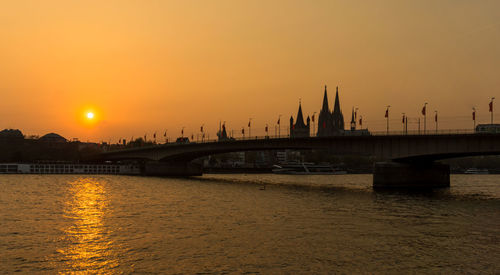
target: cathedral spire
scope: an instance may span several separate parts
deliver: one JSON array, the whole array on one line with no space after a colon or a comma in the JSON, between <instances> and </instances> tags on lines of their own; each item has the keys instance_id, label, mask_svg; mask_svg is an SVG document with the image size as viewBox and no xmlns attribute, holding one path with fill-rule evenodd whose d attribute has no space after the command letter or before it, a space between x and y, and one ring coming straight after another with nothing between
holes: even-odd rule
<instances>
[{"instance_id":1,"label":"cathedral spire","mask_svg":"<svg viewBox=\"0 0 500 275\"><path fill-rule=\"evenodd\" d=\"M336 92L334 108L332 114L333 127L335 131L343 131L344 129L344 118L341 110L340 103L338 88L338 86L337 85Z\"/></svg>"},{"instance_id":2,"label":"cathedral spire","mask_svg":"<svg viewBox=\"0 0 500 275\"><path fill-rule=\"evenodd\" d=\"M320 111L322 111L325 112L323 111L329 112L328 100L327 91L327 87L325 84L324 94L322 110Z\"/></svg>"},{"instance_id":3,"label":"cathedral spire","mask_svg":"<svg viewBox=\"0 0 500 275\"><path fill-rule=\"evenodd\" d=\"M337 85L336 89L336 93L334 107L333 113L335 114L336 113L341 113L339 98L338 87Z\"/></svg>"}]
</instances>

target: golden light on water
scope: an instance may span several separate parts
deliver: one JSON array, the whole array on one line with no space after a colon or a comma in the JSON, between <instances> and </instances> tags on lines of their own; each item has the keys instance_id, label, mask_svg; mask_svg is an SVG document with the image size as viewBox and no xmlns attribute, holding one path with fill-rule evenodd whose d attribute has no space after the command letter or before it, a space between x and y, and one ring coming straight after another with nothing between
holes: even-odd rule
<instances>
[{"instance_id":1,"label":"golden light on water","mask_svg":"<svg viewBox=\"0 0 500 275\"><path fill-rule=\"evenodd\" d=\"M118 266L118 262L114 248L113 242L109 239L110 229L106 227L104 220L108 206L108 199L104 186L104 182L89 178L84 178L69 183L69 191L71 195L65 203L65 216L73 220L73 224L64 230L65 236L68 245L58 250L62 255L67 264L66 269L67 272L102 273L108 274L113 273L113 269Z\"/></svg>"}]
</instances>

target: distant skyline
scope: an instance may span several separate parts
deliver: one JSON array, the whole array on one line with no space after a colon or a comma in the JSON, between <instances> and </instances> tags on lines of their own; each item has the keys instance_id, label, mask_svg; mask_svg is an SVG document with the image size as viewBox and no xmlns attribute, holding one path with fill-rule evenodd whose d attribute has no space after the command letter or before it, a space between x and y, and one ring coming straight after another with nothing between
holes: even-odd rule
<instances>
[{"instance_id":1,"label":"distant skyline","mask_svg":"<svg viewBox=\"0 0 500 275\"><path fill-rule=\"evenodd\" d=\"M304 117L318 115L322 105L324 85L328 85L329 104L333 107L335 87L339 85L340 101L346 126L350 121L352 107L359 108L358 115L363 115L363 127L375 131L384 131L386 126L384 116L386 106L390 105L391 130L401 130L402 112L410 118L409 129L417 129L412 120L421 117L422 106L427 102L427 129L434 129L434 110L439 111L439 129L472 129L472 107L476 108L477 123L490 123L488 104L492 96L500 99L500 1L433 0L335 1L126 1L0 0L0 128L18 128L28 135L55 132L69 139L116 142L122 138L152 136L155 131L161 137L167 128L170 139L180 136L184 126L184 136L199 133L201 124L213 139L221 121L225 121L228 131L240 132L252 117L252 135L263 135L267 123L271 134L280 114L282 123L281 134L285 133L291 115L296 116L300 98ZM495 104L496 121L500 123L500 101ZM89 111L96 115L91 123L86 117Z\"/></svg>"}]
</instances>

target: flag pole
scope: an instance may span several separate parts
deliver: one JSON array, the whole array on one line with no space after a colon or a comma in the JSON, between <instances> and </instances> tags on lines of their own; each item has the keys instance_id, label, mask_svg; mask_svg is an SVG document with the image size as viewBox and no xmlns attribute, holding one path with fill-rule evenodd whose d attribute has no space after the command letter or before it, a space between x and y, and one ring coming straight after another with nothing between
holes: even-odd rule
<instances>
[{"instance_id":1,"label":"flag pole","mask_svg":"<svg viewBox=\"0 0 500 275\"><path fill-rule=\"evenodd\" d=\"M251 122L252 118L249 118L248 129L249 127L249 134L248 135L250 139L251 137Z\"/></svg>"},{"instance_id":2,"label":"flag pole","mask_svg":"<svg viewBox=\"0 0 500 275\"><path fill-rule=\"evenodd\" d=\"M408 118L409 117L405 116L405 133L407 136L408 132Z\"/></svg>"},{"instance_id":3,"label":"flag pole","mask_svg":"<svg viewBox=\"0 0 500 275\"><path fill-rule=\"evenodd\" d=\"M405 113L402 113L403 116L402 121L402 131L404 134L405 124L405 117L406 119Z\"/></svg>"},{"instance_id":4,"label":"flag pole","mask_svg":"<svg viewBox=\"0 0 500 275\"><path fill-rule=\"evenodd\" d=\"M282 115L280 113L278 121L278 138L280 138L280 127L281 129L280 124L280 119Z\"/></svg>"},{"instance_id":5,"label":"flag pole","mask_svg":"<svg viewBox=\"0 0 500 275\"><path fill-rule=\"evenodd\" d=\"M436 135L438 132L438 112L439 111L435 110L435 116L436 130Z\"/></svg>"},{"instance_id":6,"label":"flag pole","mask_svg":"<svg viewBox=\"0 0 500 275\"><path fill-rule=\"evenodd\" d=\"M387 136L389 133L389 108L392 106L388 105L387 106L386 112L387 126Z\"/></svg>"},{"instance_id":7,"label":"flag pole","mask_svg":"<svg viewBox=\"0 0 500 275\"><path fill-rule=\"evenodd\" d=\"M426 133L426 105L428 104L427 101L424 105L423 109L424 121L424 136Z\"/></svg>"},{"instance_id":8,"label":"flag pole","mask_svg":"<svg viewBox=\"0 0 500 275\"><path fill-rule=\"evenodd\" d=\"M496 97L492 97L491 100L490 104L491 120L491 124L493 124L493 102L495 98Z\"/></svg>"},{"instance_id":9,"label":"flag pole","mask_svg":"<svg viewBox=\"0 0 500 275\"><path fill-rule=\"evenodd\" d=\"M473 122L474 126L473 131L475 131L476 127L476 118L475 120L476 111L475 107L472 108L473 112L473 117L472 115L473 119Z\"/></svg>"}]
</instances>

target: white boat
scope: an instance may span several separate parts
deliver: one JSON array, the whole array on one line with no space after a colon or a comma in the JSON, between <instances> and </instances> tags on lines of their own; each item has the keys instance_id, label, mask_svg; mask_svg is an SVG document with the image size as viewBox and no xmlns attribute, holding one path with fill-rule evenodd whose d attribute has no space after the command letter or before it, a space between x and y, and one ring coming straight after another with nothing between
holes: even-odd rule
<instances>
[{"instance_id":1,"label":"white boat","mask_svg":"<svg viewBox=\"0 0 500 275\"><path fill-rule=\"evenodd\" d=\"M74 163L0 163L0 174L114 174L135 175L140 174L140 169L138 165L132 164L96 164Z\"/></svg>"},{"instance_id":2,"label":"white boat","mask_svg":"<svg viewBox=\"0 0 500 275\"><path fill-rule=\"evenodd\" d=\"M305 162L301 163L286 163L277 165L273 165L272 172L276 174L283 174L304 175L337 175L348 174L345 170L336 169L329 165L319 165L312 163L308 163Z\"/></svg>"},{"instance_id":3,"label":"white boat","mask_svg":"<svg viewBox=\"0 0 500 275\"><path fill-rule=\"evenodd\" d=\"M464 171L465 174L489 174L489 171L486 169L470 168Z\"/></svg>"}]
</instances>

